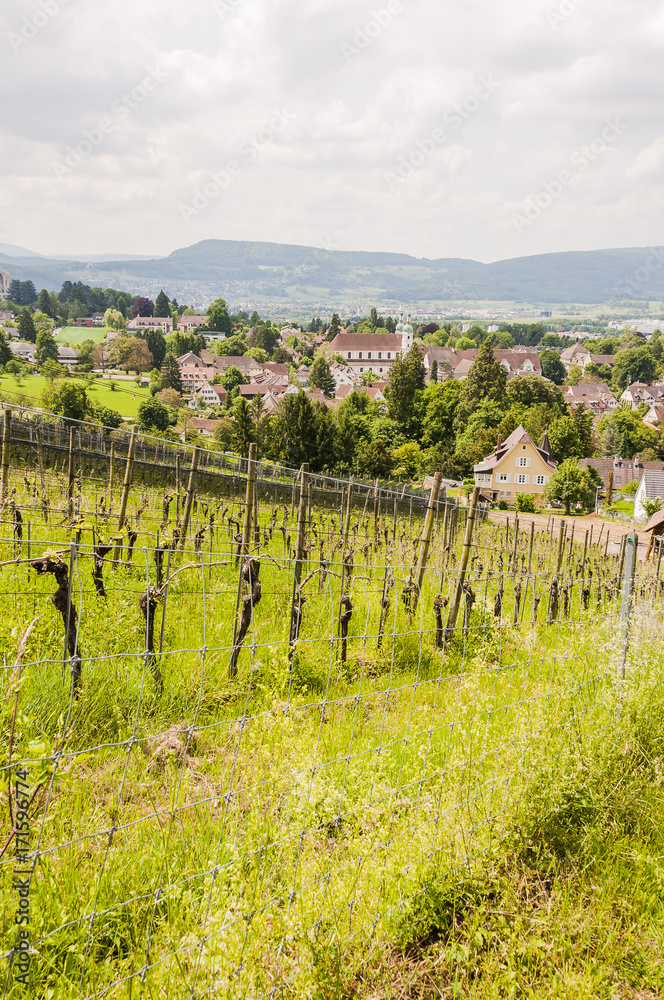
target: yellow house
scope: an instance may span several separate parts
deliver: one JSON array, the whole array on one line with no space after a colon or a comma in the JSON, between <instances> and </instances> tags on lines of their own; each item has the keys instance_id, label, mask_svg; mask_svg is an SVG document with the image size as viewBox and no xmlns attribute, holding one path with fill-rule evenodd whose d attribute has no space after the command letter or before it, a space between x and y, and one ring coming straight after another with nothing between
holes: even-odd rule
<instances>
[{"instance_id":1,"label":"yellow house","mask_svg":"<svg viewBox=\"0 0 664 1000\"><path fill-rule=\"evenodd\" d=\"M510 500L520 493L534 494L536 502L541 502L544 490L557 466L551 454L548 438L546 432L540 446L535 445L523 426L519 425L504 442L499 441L495 451L474 467L475 483L482 488L484 493L492 495L494 500L504 499Z\"/></svg>"}]
</instances>

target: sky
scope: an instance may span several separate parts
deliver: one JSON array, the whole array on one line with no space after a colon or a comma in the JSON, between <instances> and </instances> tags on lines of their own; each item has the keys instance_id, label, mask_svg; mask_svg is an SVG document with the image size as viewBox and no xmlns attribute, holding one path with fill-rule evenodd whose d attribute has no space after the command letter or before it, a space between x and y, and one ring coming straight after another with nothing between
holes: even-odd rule
<instances>
[{"instance_id":1,"label":"sky","mask_svg":"<svg viewBox=\"0 0 664 1000\"><path fill-rule=\"evenodd\" d=\"M654 0L326 0L12 0L3 0L0 16L1 74L4 96L0 127L0 242L17 244L48 255L110 253L161 255L209 238L295 243L326 249L393 251L431 258L463 257L486 261L557 251L660 245L664 218L664 120L661 105L664 5Z\"/></svg>"}]
</instances>

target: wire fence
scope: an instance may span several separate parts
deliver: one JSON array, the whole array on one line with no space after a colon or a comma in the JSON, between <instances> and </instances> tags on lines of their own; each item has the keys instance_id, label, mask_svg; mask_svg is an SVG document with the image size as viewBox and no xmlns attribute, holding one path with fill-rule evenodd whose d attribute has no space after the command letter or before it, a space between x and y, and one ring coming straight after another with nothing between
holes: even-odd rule
<instances>
[{"instance_id":1,"label":"wire fence","mask_svg":"<svg viewBox=\"0 0 664 1000\"><path fill-rule=\"evenodd\" d=\"M112 455L90 439L76 456L63 429L66 462L47 452L48 443L13 436L5 436L0 523L0 596L4 694L0 807L8 821L0 849L3 886L4 996L111 997L142 995L196 998L340 995L369 956L425 918L428 893L503 837L540 767L555 760L574 733L615 727L621 691L637 670L656 669L651 649L663 632L660 559L637 565L635 539L626 539L617 554L561 521L538 533L533 521L495 526L477 501L462 511L441 492L439 475L427 500L310 475L305 465L280 494L253 452L228 482L200 477L193 452L176 510L177 484L136 477L131 460L149 441L136 440ZM90 454L96 471L78 473ZM144 464L162 462L159 446Z\"/></svg>"}]
</instances>

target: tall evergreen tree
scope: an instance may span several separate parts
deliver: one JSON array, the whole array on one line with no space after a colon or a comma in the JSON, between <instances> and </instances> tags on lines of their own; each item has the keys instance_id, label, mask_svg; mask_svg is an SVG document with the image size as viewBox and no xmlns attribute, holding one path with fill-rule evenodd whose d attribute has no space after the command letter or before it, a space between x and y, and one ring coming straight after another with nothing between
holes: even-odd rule
<instances>
[{"instance_id":1,"label":"tall evergreen tree","mask_svg":"<svg viewBox=\"0 0 664 1000\"><path fill-rule=\"evenodd\" d=\"M32 343L36 343L36 331L31 313L25 308L20 314L18 318L18 331L20 340Z\"/></svg>"},{"instance_id":2,"label":"tall evergreen tree","mask_svg":"<svg viewBox=\"0 0 664 1000\"><path fill-rule=\"evenodd\" d=\"M166 318L171 316L171 312L169 299L162 289L158 295L155 302L153 316L161 318Z\"/></svg>"},{"instance_id":3,"label":"tall evergreen tree","mask_svg":"<svg viewBox=\"0 0 664 1000\"><path fill-rule=\"evenodd\" d=\"M13 353L6 339L4 331L0 330L0 366L6 365L9 361L13 359Z\"/></svg>"},{"instance_id":4,"label":"tall evergreen tree","mask_svg":"<svg viewBox=\"0 0 664 1000\"><path fill-rule=\"evenodd\" d=\"M164 334L158 329L145 329L139 331L139 337L145 340L152 355L155 368L161 368L165 358L167 349Z\"/></svg>"},{"instance_id":5,"label":"tall evergreen tree","mask_svg":"<svg viewBox=\"0 0 664 1000\"><path fill-rule=\"evenodd\" d=\"M52 318L55 318L52 311L51 297L46 289L42 289L39 294L37 305L37 309Z\"/></svg>"},{"instance_id":6,"label":"tall evergreen tree","mask_svg":"<svg viewBox=\"0 0 664 1000\"><path fill-rule=\"evenodd\" d=\"M256 441L256 429L250 405L246 398L240 397L236 402L233 409L233 413L235 420L233 439L234 450L244 457L248 457L250 444Z\"/></svg>"},{"instance_id":7,"label":"tall evergreen tree","mask_svg":"<svg viewBox=\"0 0 664 1000\"><path fill-rule=\"evenodd\" d=\"M481 346L478 357L470 369L463 390L462 396L464 401L476 405L484 400L492 400L501 405L505 398L507 379L507 372L505 368L495 357L490 341L487 338Z\"/></svg>"},{"instance_id":8,"label":"tall evergreen tree","mask_svg":"<svg viewBox=\"0 0 664 1000\"><path fill-rule=\"evenodd\" d=\"M208 311L208 328L217 332L222 332L229 336L232 331L232 323L227 308L226 302L223 298L219 298L212 303Z\"/></svg>"},{"instance_id":9,"label":"tall evergreen tree","mask_svg":"<svg viewBox=\"0 0 664 1000\"><path fill-rule=\"evenodd\" d=\"M36 360L38 365L43 365L46 360L58 361L58 347L50 330L42 329L37 333L36 340Z\"/></svg>"},{"instance_id":10,"label":"tall evergreen tree","mask_svg":"<svg viewBox=\"0 0 664 1000\"><path fill-rule=\"evenodd\" d=\"M180 393L183 393L183 385L180 373L180 368L175 355L169 352L166 355L163 363L161 367L162 379L162 389L170 388Z\"/></svg>"},{"instance_id":11,"label":"tall evergreen tree","mask_svg":"<svg viewBox=\"0 0 664 1000\"><path fill-rule=\"evenodd\" d=\"M315 360L311 368L308 384L310 388L318 388L329 398L334 398L336 390L336 384L334 378L331 373L329 364L323 356Z\"/></svg>"},{"instance_id":12,"label":"tall evergreen tree","mask_svg":"<svg viewBox=\"0 0 664 1000\"><path fill-rule=\"evenodd\" d=\"M388 391L388 413L402 428L407 433L412 434L416 432L416 403L419 395L425 388L425 371L422 355L414 344L405 355L399 354L390 374L390 383Z\"/></svg>"}]
</instances>

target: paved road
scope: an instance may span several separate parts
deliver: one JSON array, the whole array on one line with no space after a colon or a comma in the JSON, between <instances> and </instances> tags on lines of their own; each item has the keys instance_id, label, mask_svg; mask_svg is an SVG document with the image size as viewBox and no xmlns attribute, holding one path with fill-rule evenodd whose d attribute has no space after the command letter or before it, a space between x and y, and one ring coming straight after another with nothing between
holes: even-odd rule
<instances>
[{"instance_id":1,"label":"paved road","mask_svg":"<svg viewBox=\"0 0 664 1000\"><path fill-rule=\"evenodd\" d=\"M618 555L623 535L636 532L633 527L602 519L595 514L583 517L567 518L569 532L573 523L575 537L583 541L586 531L592 530L593 543L597 543L601 533L602 544L606 543L608 531L609 542L608 553ZM520 530L530 531L531 522L535 523L535 532L551 531L553 523L553 535L557 536L560 521L566 519L559 515L541 514L528 514L520 513L519 518ZM488 518L495 523L504 525L508 521L512 526L516 515L512 512L491 511ZM651 536L643 531L637 531L639 543L638 548L638 559L645 560Z\"/></svg>"}]
</instances>

